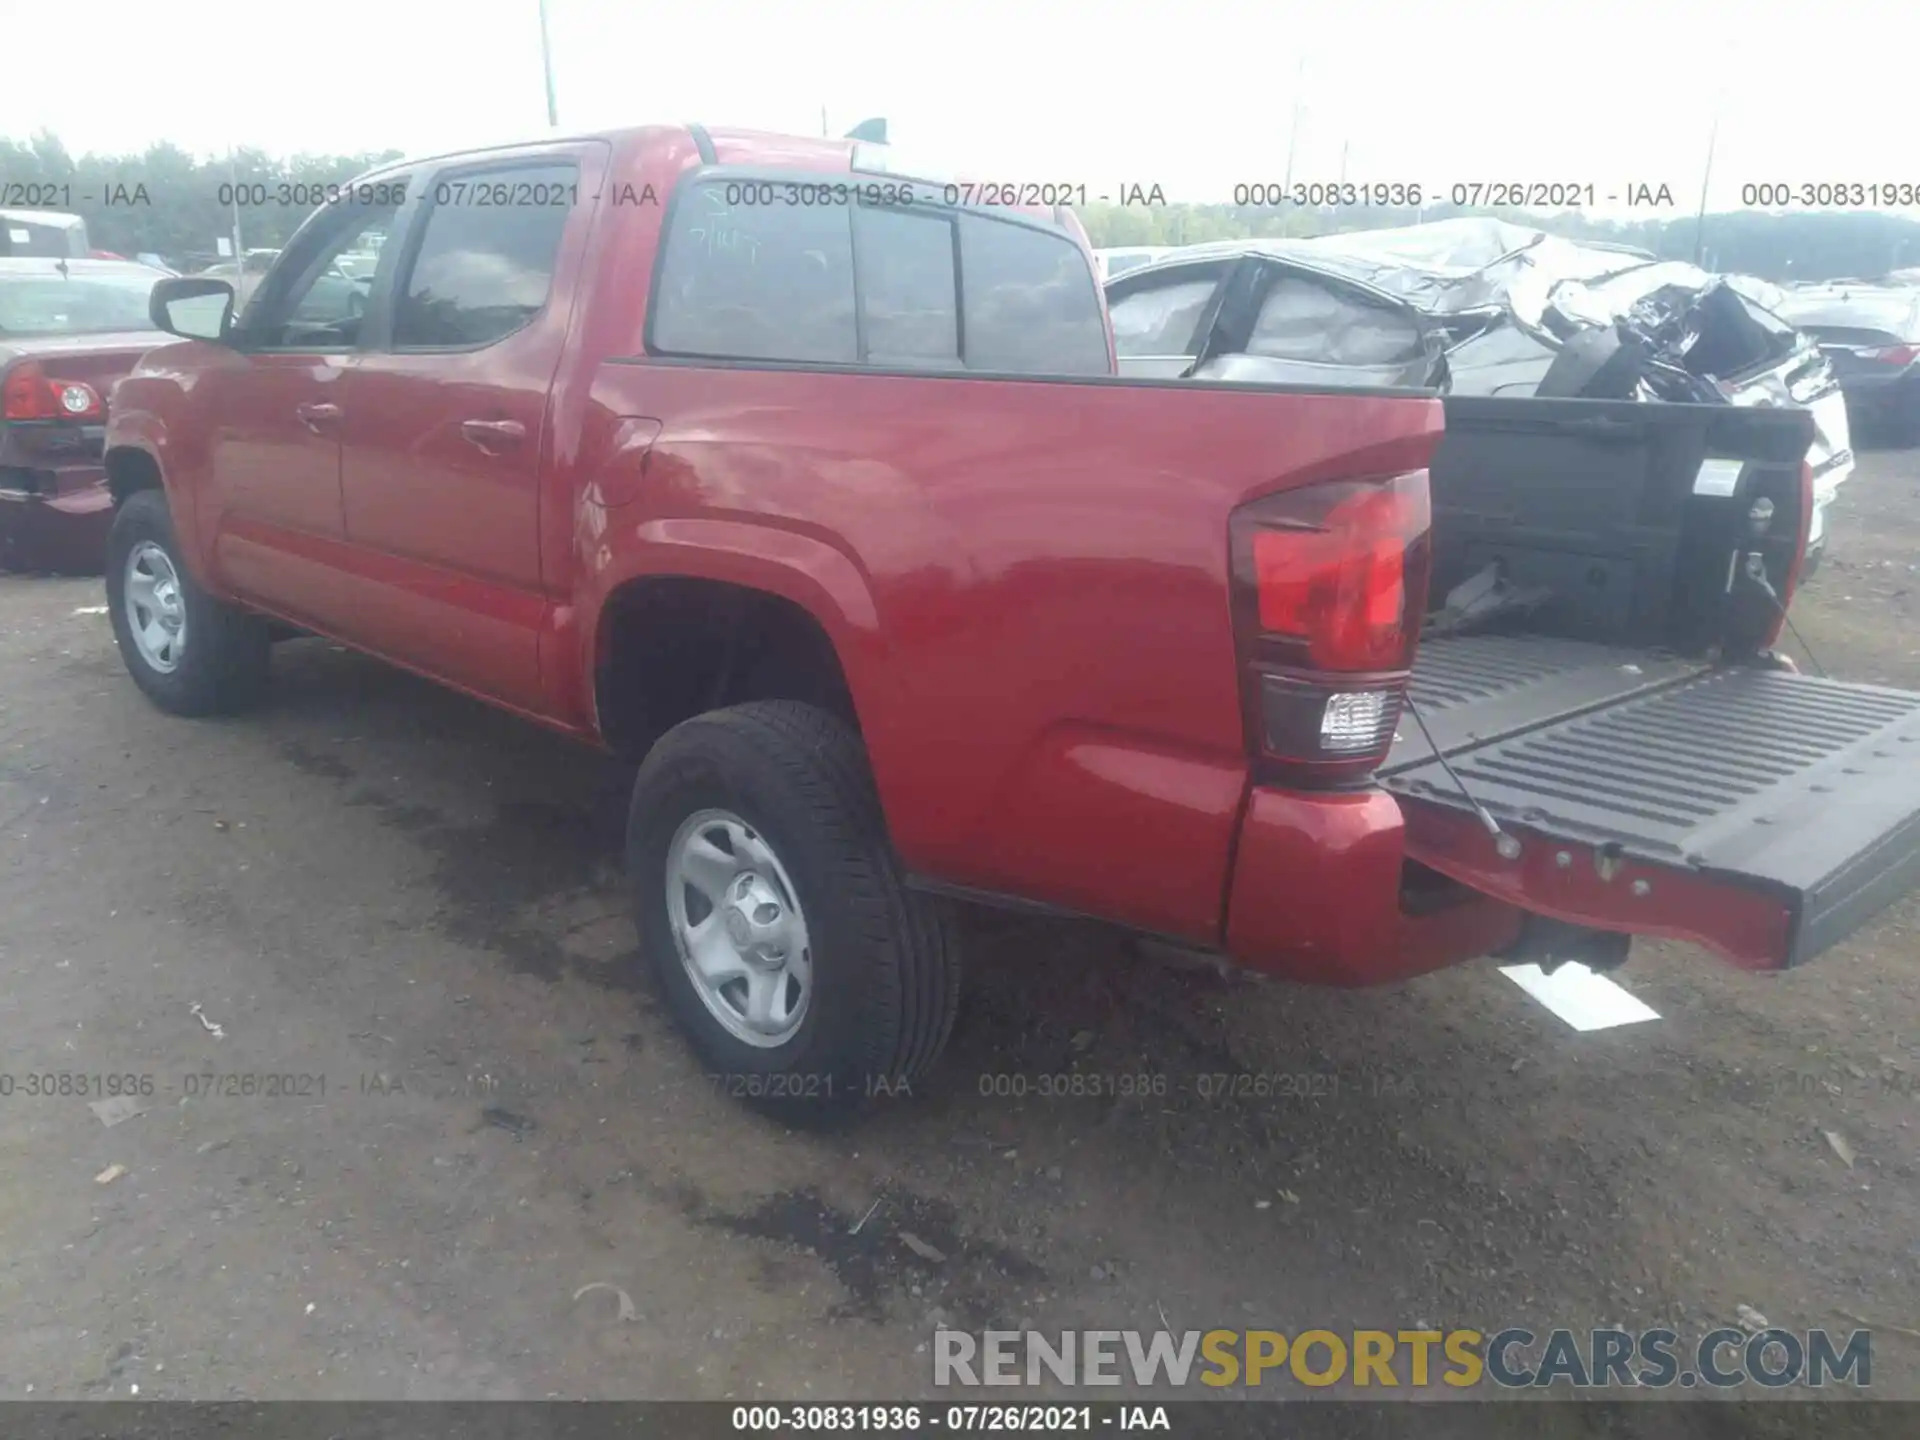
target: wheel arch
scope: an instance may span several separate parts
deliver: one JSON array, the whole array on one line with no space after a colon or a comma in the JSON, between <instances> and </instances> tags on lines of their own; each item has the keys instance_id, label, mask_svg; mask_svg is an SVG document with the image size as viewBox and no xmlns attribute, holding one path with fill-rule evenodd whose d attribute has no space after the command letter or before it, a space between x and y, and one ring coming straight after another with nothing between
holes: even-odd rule
<instances>
[{"instance_id":1,"label":"wheel arch","mask_svg":"<svg viewBox=\"0 0 1920 1440\"><path fill-rule=\"evenodd\" d=\"M641 526L641 545L615 581L605 584L588 633L591 713L603 741L617 752L638 758L667 727L704 710L757 699L799 699L841 715L871 747L892 699L876 605L864 576L843 552L814 537L740 521L685 520Z\"/></svg>"}]
</instances>

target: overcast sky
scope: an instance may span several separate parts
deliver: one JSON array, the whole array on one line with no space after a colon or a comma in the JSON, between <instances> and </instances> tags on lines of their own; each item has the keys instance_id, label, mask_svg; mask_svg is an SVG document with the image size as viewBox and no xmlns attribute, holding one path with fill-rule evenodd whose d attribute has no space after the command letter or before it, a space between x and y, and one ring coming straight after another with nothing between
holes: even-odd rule
<instances>
[{"instance_id":1,"label":"overcast sky","mask_svg":"<svg viewBox=\"0 0 1920 1440\"><path fill-rule=\"evenodd\" d=\"M548 0L561 126L570 129L686 119L819 134L823 104L836 134L868 115L886 115L895 141L980 179L1063 180L1102 194L1125 182L1160 183L1170 199L1227 200L1235 183L1282 178L1296 94L1303 104L1294 179L1347 177L1439 187L1474 180L1593 182L1601 195L1667 183L1685 212L1697 205L1712 113L1721 114L1710 204L1733 208L1746 181L1920 181L1919 6L1862 0L1786 5L1759 0L1608 0L1604 5L1356 0L1300 5L1220 0L982 0L951 8L897 0L717 0L641 6L620 0ZM172 6L145 0L92 0L75 11L11 0L34 23L7 22L0 134L18 139L47 126L76 151L137 149L162 138L208 154L238 143L277 152L430 151L541 133L546 124L536 0L400 0Z\"/></svg>"}]
</instances>

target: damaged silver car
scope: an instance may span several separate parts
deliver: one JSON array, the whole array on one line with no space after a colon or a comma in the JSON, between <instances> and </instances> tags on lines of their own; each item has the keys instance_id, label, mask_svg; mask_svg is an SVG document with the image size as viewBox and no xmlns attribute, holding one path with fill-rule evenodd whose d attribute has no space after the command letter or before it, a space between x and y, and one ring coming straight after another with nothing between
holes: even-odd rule
<instances>
[{"instance_id":1,"label":"damaged silver car","mask_svg":"<svg viewBox=\"0 0 1920 1440\"><path fill-rule=\"evenodd\" d=\"M1815 415L1816 435L1809 453L1816 501L1807 551L1810 565L1823 550L1826 506L1854 466L1845 403L1832 368L1815 342L1774 313L1783 293L1763 280L1715 274L1626 246L1572 240L1496 219L1465 218L1409 227L1296 239L1253 239L1187 247L1112 280L1106 287L1122 374L1326 385L1412 385L1459 395L1517 395L1806 407Z\"/></svg>"}]
</instances>

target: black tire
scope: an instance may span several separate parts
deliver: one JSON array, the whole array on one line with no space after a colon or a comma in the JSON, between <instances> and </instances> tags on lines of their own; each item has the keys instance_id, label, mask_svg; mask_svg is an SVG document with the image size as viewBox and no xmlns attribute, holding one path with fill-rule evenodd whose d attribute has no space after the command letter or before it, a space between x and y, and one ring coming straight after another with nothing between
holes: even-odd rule
<instances>
[{"instance_id":1,"label":"black tire","mask_svg":"<svg viewBox=\"0 0 1920 1440\"><path fill-rule=\"evenodd\" d=\"M267 676L270 635L266 622L207 594L194 579L177 540L164 492L151 489L136 492L119 507L108 535L105 579L110 620L124 664L143 692L162 709L182 716L202 716L239 710L259 696ZM130 629L126 592L128 558L144 541L158 547L172 566L184 606L185 628L179 656L170 672L156 668L142 652Z\"/></svg>"},{"instance_id":2,"label":"black tire","mask_svg":"<svg viewBox=\"0 0 1920 1440\"><path fill-rule=\"evenodd\" d=\"M784 1118L841 1116L875 1099L906 1097L927 1074L949 1037L960 993L958 946L949 906L905 888L860 739L846 724L822 709L791 701L761 701L703 714L676 726L653 747L636 777L628 829L628 858L642 948L717 1089ZM749 1044L728 1031L704 1002L683 962L668 909L667 860L674 836L689 817L707 808L729 811L765 839L792 880L811 941L812 990L797 1032L775 1048Z\"/></svg>"}]
</instances>

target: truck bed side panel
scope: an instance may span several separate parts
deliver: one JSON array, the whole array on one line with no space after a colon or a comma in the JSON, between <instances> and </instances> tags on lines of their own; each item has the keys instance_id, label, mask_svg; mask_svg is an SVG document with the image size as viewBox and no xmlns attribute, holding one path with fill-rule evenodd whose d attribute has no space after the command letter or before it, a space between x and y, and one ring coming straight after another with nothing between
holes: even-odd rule
<instances>
[{"instance_id":1,"label":"truck bed side panel","mask_svg":"<svg viewBox=\"0 0 1920 1440\"><path fill-rule=\"evenodd\" d=\"M580 565L591 577L583 613L594 614L614 585L667 563L647 537L680 518L724 518L840 548L872 594L872 619L822 613L850 679L895 842L911 868L950 883L1099 912L1168 934L1217 940L1232 832L1245 791L1246 757L1227 589L1227 516L1249 498L1297 484L1423 468L1442 422L1438 402L1417 392L1317 393L1266 387L945 376L649 361L605 366L595 382L595 413L651 416L662 422L637 498L608 512L606 533Z\"/></svg>"}]
</instances>

